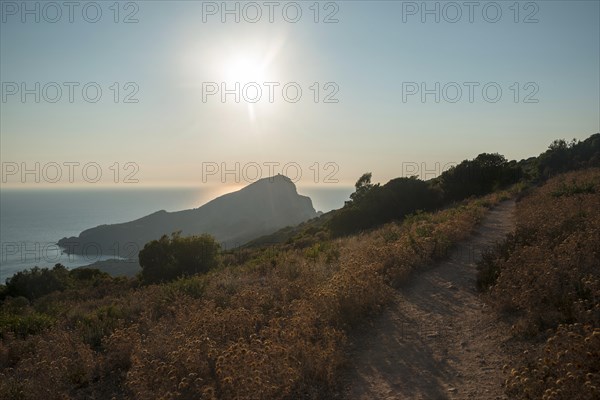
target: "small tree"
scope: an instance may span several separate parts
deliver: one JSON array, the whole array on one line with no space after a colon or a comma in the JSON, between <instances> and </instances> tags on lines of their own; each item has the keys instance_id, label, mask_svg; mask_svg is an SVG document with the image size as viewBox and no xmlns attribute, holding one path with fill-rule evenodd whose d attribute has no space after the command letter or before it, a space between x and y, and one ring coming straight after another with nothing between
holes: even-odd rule
<instances>
[{"instance_id":1,"label":"small tree","mask_svg":"<svg viewBox=\"0 0 600 400\"><path fill-rule=\"evenodd\" d=\"M52 292L64 290L70 286L70 281L69 272L66 267L61 264L56 264L53 269L35 267L18 272L12 277L6 280L6 287L2 296L8 296L15 297L22 296L31 300L36 299Z\"/></svg>"},{"instance_id":2,"label":"small tree","mask_svg":"<svg viewBox=\"0 0 600 400\"><path fill-rule=\"evenodd\" d=\"M348 202L341 210L337 210L329 221L329 227L333 235L339 236L370 228L394 220L398 220L418 210L432 210L440 204L440 194L432 188L430 184L415 177L407 178L397 178L382 186L378 184L371 184L371 173L361 175L355 186L357 190L350 196L352 200Z\"/></svg>"},{"instance_id":3,"label":"small tree","mask_svg":"<svg viewBox=\"0 0 600 400\"><path fill-rule=\"evenodd\" d=\"M355 184L355 192L350 195L351 203L355 204L360 202L374 187L378 187L380 185L374 185L371 183L372 173L364 173L358 180Z\"/></svg>"},{"instance_id":4,"label":"small tree","mask_svg":"<svg viewBox=\"0 0 600 400\"><path fill-rule=\"evenodd\" d=\"M144 282L151 283L166 282L182 276L205 273L217 266L220 246L212 236L206 234L197 236L182 237L179 231L170 236L164 235L158 240L152 241L146 244L139 254L139 263L142 268L141 277Z\"/></svg>"},{"instance_id":5,"label":"small tree","mask_svg":"<svg viewBox=\"0 0 600 400\"><path fill-rule=\"evenodd\" d=\"M441 187L443 190L446 202L461 200L473 196L478 196L486 194L494 190L499 187L515 182L521 177L522 173L521 169L516 165L509 164L505 157L496 153L490 154L486 153L482 153L472 160L466 160L444 172L440 177Z\"/></svg>"}]
</instances>

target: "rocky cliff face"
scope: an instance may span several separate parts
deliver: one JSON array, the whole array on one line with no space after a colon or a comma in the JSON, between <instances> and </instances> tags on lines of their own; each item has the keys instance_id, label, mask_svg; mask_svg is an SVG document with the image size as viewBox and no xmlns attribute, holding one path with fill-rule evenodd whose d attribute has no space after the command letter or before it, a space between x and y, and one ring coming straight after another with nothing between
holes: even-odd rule
<instances>
[{"instance_id":1,"label":"rocky cliff face","mask_svg":"<svg viewBox=\"0 0 600 400\"><path fill-rule=\"evenodd\" d=\"M236 192L221 196L198 208L174 212L160 211L130 222L108 225L103 225L83 231L78 237L64 238L57 243L68 253L87 254L95 254L99 251L104 254L136 259L138 251L142 249L145 243L176 231L182 231L182 235L210 234L229 248L240 245L260 236L268 234L287 226L292 226L317 216L309 197L299 195L293 182L282 174L257 181Z\"/></svg>"}]
</instances>

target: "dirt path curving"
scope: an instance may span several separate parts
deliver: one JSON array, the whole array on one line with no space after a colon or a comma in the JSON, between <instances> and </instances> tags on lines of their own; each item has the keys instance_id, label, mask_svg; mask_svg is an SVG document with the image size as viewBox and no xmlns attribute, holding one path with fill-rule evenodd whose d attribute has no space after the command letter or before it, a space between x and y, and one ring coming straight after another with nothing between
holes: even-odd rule
<instances>
[{"instance_id":1,"label":"dirt path curving","mask_svg":"<svg viewBox=\"0 0 600 400\"><path fill-rule=\"evenodd\" d=\"M348 400L437 399L505 399L502 384L505 378L502 369L516 350L510 346L510 327L489 312L477 293L475 285L476 271L475 262L479 259L482 249L500 240L514 228L514 201L505 201L490 211L471 237L456 247L448 259L417 275L396 293L394 301L382 315L374 320L372 326L364 328L352 338L355 350L351 357L353 364L347 377L347 388L344 394Z\"/></svg>"}]
</instances>

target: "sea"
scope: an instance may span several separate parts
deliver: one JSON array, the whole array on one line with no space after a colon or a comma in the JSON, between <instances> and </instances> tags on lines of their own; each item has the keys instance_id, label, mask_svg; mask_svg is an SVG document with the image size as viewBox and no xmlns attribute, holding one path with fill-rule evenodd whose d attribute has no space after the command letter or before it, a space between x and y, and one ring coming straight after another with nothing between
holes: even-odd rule
<instances>
[{"instance_id":1,"label":"sea","mask_svg":"<svg viewBox=\"0 0 600 400\"><path fill-rule=\"evenodd\" d=\"M110 224L130 221L160 210L173 211L196 208L223 194L213 189L183 188L94 189L11 189L1 188L0 193L0 282L4 283L6 279L18 272L35 266L51 267L60 262L69 269L116 257L89 252L86 256L65 254L56 244L59 239L79 235L83 230L105 224ZM309 196L312 200L315 210L325 212L342 207L354 188L350 187L322 188L308 187L298 187L299 194Z\"/></svg>"}]
</instances>

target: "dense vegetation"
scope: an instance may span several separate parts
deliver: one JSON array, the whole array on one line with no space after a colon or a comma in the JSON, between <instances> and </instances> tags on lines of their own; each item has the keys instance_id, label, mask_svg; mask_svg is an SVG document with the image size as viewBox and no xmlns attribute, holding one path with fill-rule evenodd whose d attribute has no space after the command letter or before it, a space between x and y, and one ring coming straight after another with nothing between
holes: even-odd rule
<instances>
[{"instance_id":1,"label":"dense vegetation","mask_svg":"<svg viewBox=\"0 0 600 400\"><path fill-rule=\"evenodd\" d=\"M549 146L548 150L535 159L533 165L534 169L533 173L537 178L546 179L556 174L573 170L600 166L600 132L583 141L573 140L569 142L562 139L556 140Z\"/></svg>"},{"instance_id":2,"label":"dense vegetation","mask_svg":"<svg viewBox=\"0 0 600 400\"><path fill-rule=\"evenodd\" d=\"M494 307L512 321L515 337L528 338L533 347L511 366L511 375L507 382L507 391L511 398L526 399L600 399L600 169L591 169L557 176L522 200L517 207L517 230L479 263L479 288L489 293L487 298Z\"/></svg>"},{"instance_id":3,"label":"dense vegetation","mask_svg":"<svg viewBox=\"0 0 600 400\"><path fill-rule=\"evenodd\" d=\"M212 236L208 235L182 237L179 232L171 234L171 237L164 235L158 240L152 241L146 244L139 254L139 262L142 270L140 279L146 283L157 283L170 281L180 277L193 275L207 272L215 268L218 264L218 258L220 246Z\"/></svg>"},{"instance_id":4,"label":"dense vegetation","mask_svg":"<svg viewBox=\"0 0 600 400\"><path fill-rule=\"evenodd\" d=\"M330 222L331 231L335 235L347 234L380 225L393 220L398 220L409 214L418 210L429 211L437 207L441 204L436 193L428 183L414 178L397 178L382 186L378 184L374 185L371 182L371 173L363 175L356 183L356 189L351 198L341 210L334 214Z\"/></svg>"},{"instance_id":5,"label":"dense vegetation","mask_svg":"<svg viewBox=\"0 0 600 400\"><path fill-rule=\"evenodd\" d=\"M418 214L400 223L392 223L358 236L329 240L301 249L282 247L279 251L247 250L237 259L231 254L223 254L220 267L206 274L182 278L166 284L141 286L133 281L119 280L101 285L67 289L30 301L22 297L5 299L0 316L0 398L15 399L63 398L164 398L265 399L330 398L336 392L339 376L345 362L347 332L378 311L390 299L390 291L405 280L412 271L444 255L452 244L464 238L484 214L485 209L501 197L495 195L487 199L476 200L433 214ZM35 330L23 333L13 319L33 315L48 318Z\"/></svg>"},{"instance_id":6,"label":"dense vegetation","mask_svg":"<svg viewBox=\"0 0 600 400\"><path fill-rule=\"evenodd\" d=\"M371 173L364 174L355 185L356 190L344 207L333 215L329 225L334 235L349 234L394 220L399 220L408 215L418 211L430 211L472 196L481 196L517 182L521 177L520 170L515 163L508 163L503 156L496 154L482 154L472 160L466 160L442 174L439 178L426 182L413 177L396 178L383 185L371 184Z\"/></svg>"},{"instance_id":7,"label":"dense vegetation","mask_svg":"<svg viewBox=\"0 0 600 400\"><path fill-rule=\"evenodd\" d=\"M444 195L445 202L460 200L473 196L480 196L506 186L517 182L522 178L523 174L521 169L516 162L508 162L504 156L497 154L488 154L484 153L471 160L465 160L456 166L441 174L439 181L440 186Z\"/></svg>"},{"instance_id":8,"label":"dense vegetation","mask_svg":"<svg viewBox=\"0 0 600 400\"><path fill-rule=\"evenodd\" d=\"M576 169L600 166L600 134L596 134L582 142L576 141L555 140L539 157L519 162L509 161L502 155L484 153L471 160L466 160L442 173L438 178L426 181L406 177L394 179L383 185L371 183L371 173L364 174L355 184L356 190L344 207L331 216L330 227L332 234L337 235L351 234L387 222L400 219L409 214L419 211L430 211L473 196L481 196L509 186L518 182L538 183L558 173Z\"/></svg>"},{"instance_id":9,"label":"dense vegetation","mask_svg":"<svg viewBox=\"0 0 600 400\"><path fill-rule=\"evenodd\" d=\"M97 286L102 284L106 281L110 280L110 276L96 269L84 268L69 270L61 264L56 264L53 269L35 267L30 269L18 272L6 281L6 285L0 291L0 300L9 297L24 297L31 301L57 291L63 291L70 288L81 288L89 286Z\"/></svg>"},{"instance_id":10,"label":"dense vegetation","mask_svg":"<svg viewBox=\"0 0 600 400\"><path fill-rule=\"evenodd\" d=\"M573 141L557 140L551 143L548 150L538 156L517 162L507 161L504 156L497 154L481 154L473 160L465 160L454 168L444 172L440 177L424 182L414 178L397 178L382 186L371 182L372 174L366 172L355 184L355 191L342 209L333 211L294 227L289 227L252 241L245 246L250 248L276 245L287 243L288 247L304 248L331 236L341 236L356 233L390 221L401 220L404 215L449 206L458 200L491 192L503 187L510 186L510 182L514 182L523 187L536 185L557 174L569 170L593 167L600 167L600 134L595 134L583 141Z\"/></svg>"},{"instance_id":11,"label":"dense vegetation","mask_svg":"<svg viewBox=\"0 0 600 400\"><path fill-rule=\"evenodd\" d=\"M185 237L175 234L149 243L140 254L141 274L137 279L114 278L90 269L67 270L59 265L52 269L33 269L19 273L0 288L0 399L70 398L255 399L332 398L338 391L339 376L346 362L348 332L381 310L391 298L390 293L421 267L445 256L453 244L465 238L485 213L486 209L510 194L498 190L519 180L521 186L537 184L563 171L597 165L600 159L600 133L582 142L557 141L538 158L511 163L499 154L484 154L460 164L430 182L411 178L397 178L384 185L373 184L369 173L357 180L356 189L344 208L257 241L242 249L224 250L209 236ZM598 173L595 169L551 180L546 186L523 198L519 206L520 229L494 252L487 255L481 269L479 284L499 310L516 313L515 333L537 338L555 337L546 346L547 356L522 360L507 385L513 398L568 398L576 384L585 385L590 398L598 384L597 354L598 350L598 224Z\"/></svg>"}]
</instances>

